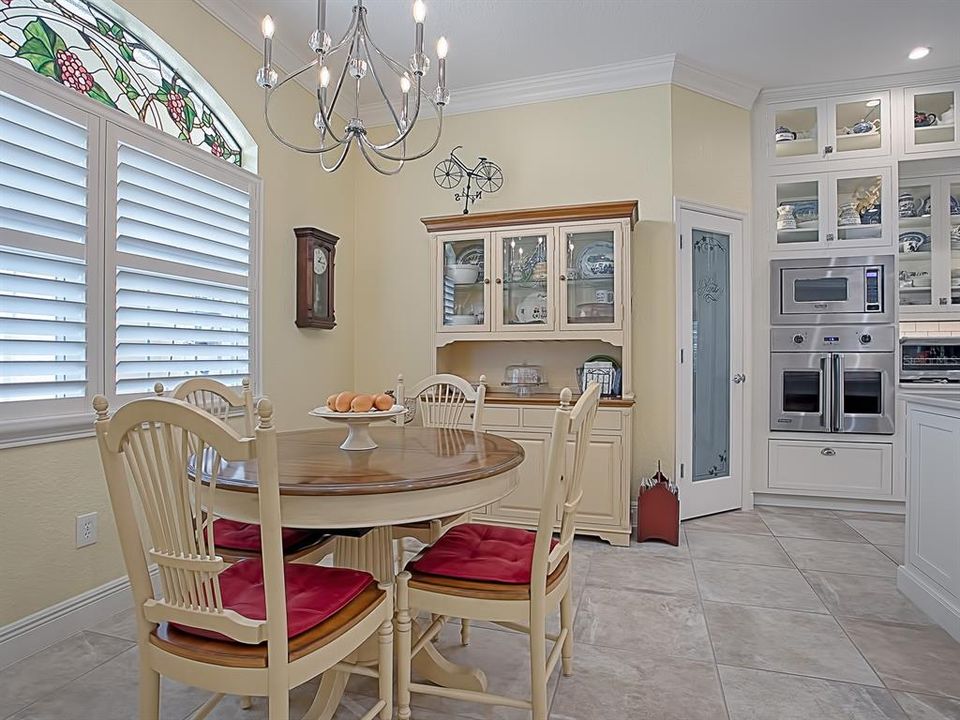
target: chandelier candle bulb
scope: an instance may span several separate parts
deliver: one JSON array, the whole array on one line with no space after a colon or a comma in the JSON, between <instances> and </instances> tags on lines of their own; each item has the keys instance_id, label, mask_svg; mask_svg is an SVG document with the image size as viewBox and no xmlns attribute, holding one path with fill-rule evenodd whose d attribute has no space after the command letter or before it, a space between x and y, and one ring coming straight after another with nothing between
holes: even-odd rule
<instances>
[{"instance_id":1,"label":"chandelier candle bulb","mask_svg":"<svg viewBox=\"0 0 960 720\"><path fill-rule=\"evenodd\" d=\"M438 74L438 87L442 89L446 87L446 58L448 51L448 43L445 37L441 36L437 43L437 56L439 61Z\"/></svg>"}]
</instances>

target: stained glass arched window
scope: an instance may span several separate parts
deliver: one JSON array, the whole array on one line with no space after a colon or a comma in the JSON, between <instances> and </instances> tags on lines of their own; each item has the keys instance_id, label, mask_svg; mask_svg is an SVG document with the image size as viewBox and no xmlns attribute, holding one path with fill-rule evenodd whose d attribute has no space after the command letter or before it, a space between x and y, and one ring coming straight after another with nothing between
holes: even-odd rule
<instances>
[{"instance_id":1,"label":"stained glass arched window","mask_svg":"<svg viewBox=\"0 0 960 720\"><path fill-rule=\"evenodd\" d=\"M227 126L176 68L121 21L104 10L111 4L85 0L0 0L0 56L7 57L105 105L123 112L237 165L244 165L241 144Z\"/></svg>"}]
</instances>

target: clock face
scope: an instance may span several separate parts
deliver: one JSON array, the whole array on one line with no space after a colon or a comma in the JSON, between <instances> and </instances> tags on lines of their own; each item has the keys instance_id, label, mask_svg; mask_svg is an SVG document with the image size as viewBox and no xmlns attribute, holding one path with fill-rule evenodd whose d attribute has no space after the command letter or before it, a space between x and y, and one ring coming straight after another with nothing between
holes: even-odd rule
<instances>
[{"instance_id":1,"label":"clock face","mask_svg":"<svg viewBox=\"0 0 960 720\"><path fill-rule=\"evenodd\" d=\"M328 265L327 254L320 248L315 248L313 255L313 270L316 275L322 275L326 272Z\"/></svg>"}]
</instances>

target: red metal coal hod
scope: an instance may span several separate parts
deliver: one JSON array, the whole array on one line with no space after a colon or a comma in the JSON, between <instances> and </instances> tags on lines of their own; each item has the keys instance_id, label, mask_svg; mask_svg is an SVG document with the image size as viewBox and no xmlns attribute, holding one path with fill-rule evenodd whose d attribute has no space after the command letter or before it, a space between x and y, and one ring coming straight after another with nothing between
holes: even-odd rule
<instances>
[{"instance_id":1,"label":"red metal coal hod","mask_svg":"<svg viewBox=\"0 0 960 720\"><path fill-rule=\"evenodd\" d=\"M678 495L671 489L669 481L660 469L660 464L658 461L658 470L651 480L655 484L642 486L638 494L637 527L637 542L644 542L652 539L660 540L675 546L679 546L680 504Z\"/></svg>"}]
</instances>

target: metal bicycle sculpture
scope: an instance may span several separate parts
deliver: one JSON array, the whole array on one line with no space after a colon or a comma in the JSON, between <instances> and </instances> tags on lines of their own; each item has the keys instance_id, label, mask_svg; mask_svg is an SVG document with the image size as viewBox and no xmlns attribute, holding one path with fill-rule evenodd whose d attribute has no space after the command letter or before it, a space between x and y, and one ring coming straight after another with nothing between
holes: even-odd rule
<instances>
[{"instance_id":1,"label":"metal bicycle sculpture","mask_svg":"<svg viewBox=\"0 0 960 720\"><path fill-rule=\"evenodd\" d=\"M451 151L450 156L439 162L434 169L434 179L438 186L445 189L455 189L459 187L465 175L467 179L465 188L454 193L455 200L464 202L463 214L469 214L469 206L485 193L489 194L497 191L502 187L504 178L502 169L495 163L481 155L473 168L468 167L456 155L457 150L461 150L463 146L457 146ZM476 190L472 191L475 183Z\"/></svg>"}]
</instances>

